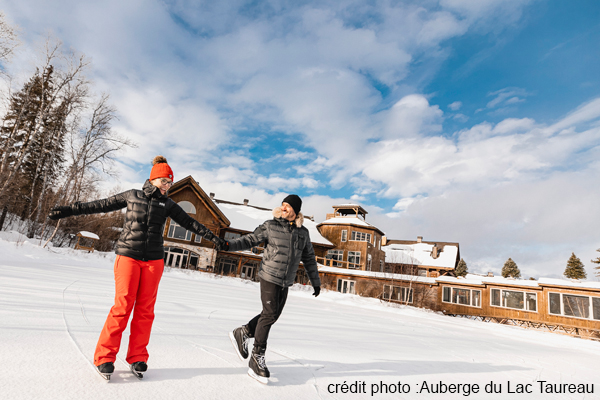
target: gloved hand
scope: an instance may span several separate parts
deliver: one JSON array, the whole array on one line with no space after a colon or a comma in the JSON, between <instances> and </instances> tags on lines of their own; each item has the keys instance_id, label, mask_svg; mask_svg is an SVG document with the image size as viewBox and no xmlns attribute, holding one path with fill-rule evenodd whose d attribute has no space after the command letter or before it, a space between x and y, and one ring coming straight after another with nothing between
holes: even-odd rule
<instances>
[{"instance_id":1,"label":"gloved hand","mask_svg":"<svg viewBox=\"0 0 600 400\"><path fill-rule=\"evenodd\" d=\"M313 288L314 290L313 296L318 297L320 293L320 286L317 286Z\"/></svg>"},{"instance_id":2,"label":"gloved hand","mask_svg":"<svg viewBox=\"0 0 600 400\"><path fill-rule=\"evenodd\" d=\"M52 209L49 214L48 217L53 220L57 220L59 219L68 217L73 215L73 211L71 206L60 206Z\"/></svg>"},{"instance_id":3,"label":"gloved hand","mask_svg":"<svg viewBox=\"0 0 600 400\"><path fill-rule=\"evenodd\" d=\"M228 251L229 249L229 242L222 239L221 238L221 242L219 246L219 250L222 251Z\"/></svg>"},{"instance_id":4,"label":"gloved hand","mask_svg":"<svg viewBox=\"0 0 600 400\"><path fill-rule=\"evenodd\" d=\"M215 248L219 251L227 251L229 247L229 243L226 241L222 239L217 236L212 236L214 237L210 240L215 244Z\"/></svg>"}]
</instances>

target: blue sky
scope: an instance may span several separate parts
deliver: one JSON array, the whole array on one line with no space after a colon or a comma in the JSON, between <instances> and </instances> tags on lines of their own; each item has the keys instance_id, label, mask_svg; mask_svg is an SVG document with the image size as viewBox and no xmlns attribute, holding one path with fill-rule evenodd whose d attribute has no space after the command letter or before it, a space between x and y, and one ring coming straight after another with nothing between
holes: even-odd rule
<instances>
[{"instance_id":1,"label":"blue sky","mask_svg":"<svg viewBox=\"0 0 600 400\"><path fill-rule=\"evenodd\" d=\"M367 219L393 238L460 242L462 255L473 272L499 271L508 256L516 261L525 277L560 276L572 251L581 258L591 278L600 236L594 221L598 221L600 127L600 4L595 1L566 2L533 0L329 1L63 1L58 4L29 0L16 2L0 0L0 6L9 21L20 26L23 46L9 67L18 85L32 73L37 47L47 31L92 59L93 65L88 73L98 91L108 91L120 117L113 128L139 145L118 156L119 179L107 179L104 189L138 187L149 174L149 161L156 153L166 155L178 179L192 174L206 191L225 199L273 207L290 191L304 197L304 212L322 221L335 203L353 201L369 210Z\"/></svg>"}]
</instances>

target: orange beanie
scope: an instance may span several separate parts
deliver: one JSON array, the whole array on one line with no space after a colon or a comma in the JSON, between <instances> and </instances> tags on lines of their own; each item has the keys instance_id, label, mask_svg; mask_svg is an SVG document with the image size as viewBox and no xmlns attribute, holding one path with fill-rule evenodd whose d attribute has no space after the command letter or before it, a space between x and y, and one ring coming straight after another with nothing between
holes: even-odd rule
<instances>
[{"instance_id":1,"label":"orange beanie","mask_svg":"<svg viewBox=\"0 0 600 400\"><path fill-rule=\"evenodd\" d=\"M168 178L174 181L173 171L167 163L166 157L160 156L156 156L153 160L153 165L150 176L151 181L158 178Z\"/></svg>"}]
</instances>

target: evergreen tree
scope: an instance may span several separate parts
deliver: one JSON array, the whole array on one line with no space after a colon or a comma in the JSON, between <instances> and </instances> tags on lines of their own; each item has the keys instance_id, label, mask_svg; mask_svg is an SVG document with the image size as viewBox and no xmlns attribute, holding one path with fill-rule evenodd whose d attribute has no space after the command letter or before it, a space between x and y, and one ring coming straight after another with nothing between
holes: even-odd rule
<instances>
[{"instance_id":1,"label":"evergreen tree","mask_svg":"<svg viewBox=\"0 0 600 400\"><path fill-rule=\"evenodd\" d=\"M466 262L461 258L455 270L455 273L457 277L462 277L466 276L468 272L468 268Z\"/></svg>"},{"instance_id":2,"label":"evergreen tree","mask_svg":"<svg viewBox=\"0 0 600 400\"><path fill-rule=\"evenodd\" d=\"M600 278L600 257L590 261L597 264L599 264L599 265L595 267L596 271L597 269L596 276ZM597 249L598 252L600 252L600 249Z\"/></svg>"},{"instance_id":3,"label":"evergreen tree","mask_svg":"<svg viewBox=\"0 0 600 400\"><path fill-rule=\"evenodd\" d=\"M18 213L24 219L37 220L46 190L55 180L64 161L63 152L66 116L67 118L65 99L56 97L53 77L54 69L51 65L40 74L39 69L30 80L26 82L22 90L13 95L8 109L3 119L3 124L0 129L1 157L3 170L12 169L16 176L17 189L11 192L12 197L17 196L22 199L20 208L12 211ZM32 237L35 224L31 224L28 236Z\"/></svg>"},{"instance_id":4,"label":"evergreen tree","mask_svg":"<svg viewBox=\"0 0 600 400\"><path fill-rule=\"evenodd\" d=\"M565 268L564 275L565 277L571 279L586 279L587 275L584 269L584 265L583 264L578 257L577 258L573 252L567 263L566 270Z\"/></svg>"},{"instance_id":5,"label":"evergreen tree","mask_svg":"<svg viewBox=\"0 0 600 400\"><path fill-rule=\"evenodd\" d=\"M516 263L510 258L505 262L505 263L502 269L501 273L504 278L511 277L516 278L520 278L521 274L519 269Z\"/></svg>"}]
</instances>

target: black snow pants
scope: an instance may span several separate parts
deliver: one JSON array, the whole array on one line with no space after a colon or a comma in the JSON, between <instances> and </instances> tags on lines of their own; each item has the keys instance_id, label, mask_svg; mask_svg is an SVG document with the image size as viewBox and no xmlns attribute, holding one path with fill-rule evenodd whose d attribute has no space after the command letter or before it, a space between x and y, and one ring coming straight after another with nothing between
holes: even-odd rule
<instances>
[{"instance_id":1,"label":"black snow pants","mask_svg":"<svg viewBox=\"0 0 600 400\"><path fill-rule=\"evenodd\" d=\"M255 338L253 346L266 349L268 336L272 325L277 321L283 310L288 294L288 288L277 285L260 279L260 288L262 307L262 312L249 321L247 325L250 336Z\"/></svg>"}]
</instances>

